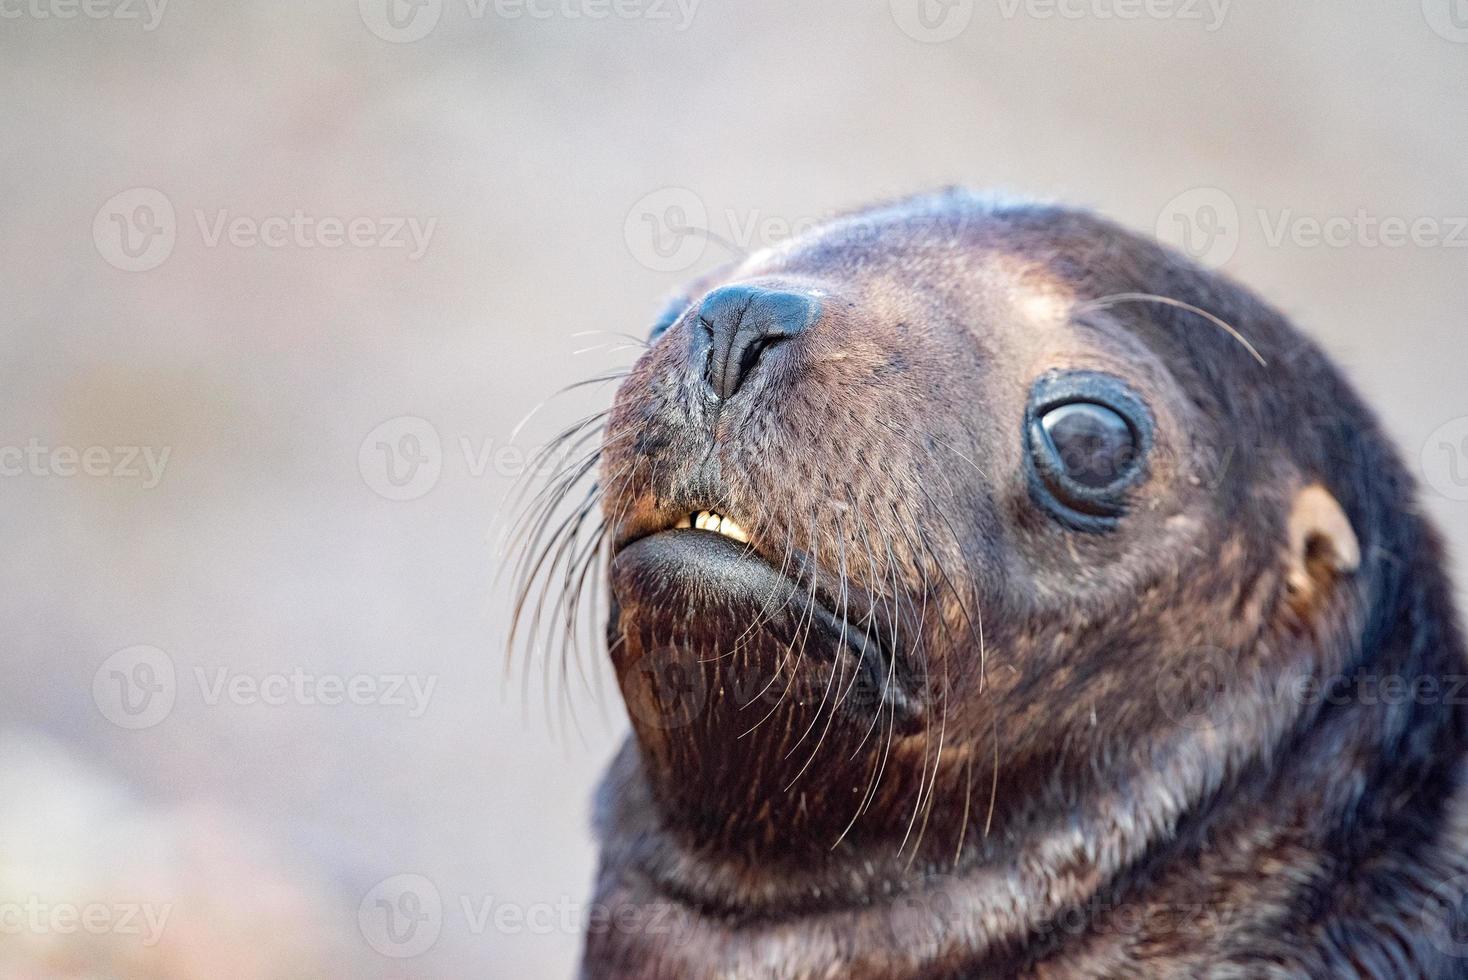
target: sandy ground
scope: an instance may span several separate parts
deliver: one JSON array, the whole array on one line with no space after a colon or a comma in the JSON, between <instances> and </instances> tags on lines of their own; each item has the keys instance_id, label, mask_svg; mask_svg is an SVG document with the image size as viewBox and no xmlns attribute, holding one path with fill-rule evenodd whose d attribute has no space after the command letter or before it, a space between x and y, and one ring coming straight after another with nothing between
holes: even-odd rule
<instances>
[{"instance_id":1,"label":"sandy ground","mask_svg":"<svg viewBox=\"0 0 1468 980\"><path fill-rule=\"evenodd\" d=\"M1079 202L1182 244L1259 288L1339 356L1427 477L1427 502L1462 555L1468 538L1468 409L1462 353L1468 294L1468 30L1449 2L1224 5L1162 0L1134 18L1125 0L1013 0L864 4L546 0L215 4L126 0L0 0L0 541L0 932L0 977L556 977L572 972L594 855L586 828L588 796L624 725L618 705L575 695L583 734L564 733L536 678L504 675L505 607L495 544L501 500L521 465L510 440L515 423L552 389L631 359L581 331L643 331L667 289L691 274L845 206L955 182ZM553 405L518 441L526 448L608 396L598 390ZM709 240L677 237L679 219L708 229Z\"/></svg>"}]
</instances>

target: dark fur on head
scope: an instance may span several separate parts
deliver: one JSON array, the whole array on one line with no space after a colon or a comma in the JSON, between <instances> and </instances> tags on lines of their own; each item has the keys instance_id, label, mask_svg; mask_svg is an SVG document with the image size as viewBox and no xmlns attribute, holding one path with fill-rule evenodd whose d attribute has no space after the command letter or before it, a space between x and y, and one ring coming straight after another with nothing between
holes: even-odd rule
<instances>
[{"instance_id":1,"label":"dark fur on head","mask_svg":"<svg viewBox=\"0 0 1468 980\"><path fill-rule=\"evenodd\" d=\"M604 850L596 895L614 914L588 935L587 976L946 976L1468 976L1453 937L1465 889L1464 707L1448 692L1466 671L1438 541L1416 508L1412 481L1371 413L1318 349L1245 289L1084 211L1000 202L956 190L859 212L698 282L620 387L598 451L541 500L544 522L578 477L598 469L598 488L576 518L529 546L527 598L534 599L537 560L567 569L560 596L570 609L602 554L611 556L608 641L635 731L607 776L596 819ZM1112 524L1058 521L1039 501L1024 433L1037 381L1083 373L1110 379L1146 410L1145 473ZM734 281L818 297L820 319L761 361L759 384L731 399L713 398L700 372L700 297ZM755 563L730 551L690 569L648 543L678 515L704 509L732 515L750 532ZM1406 699L1366 695L1391 678L1416 687ZM745 587L749 568L787 583ZM667 912L668 930L651 929L651 909ZM596 504L606 523L588 540Z\"/></svg>"}]
</instances>

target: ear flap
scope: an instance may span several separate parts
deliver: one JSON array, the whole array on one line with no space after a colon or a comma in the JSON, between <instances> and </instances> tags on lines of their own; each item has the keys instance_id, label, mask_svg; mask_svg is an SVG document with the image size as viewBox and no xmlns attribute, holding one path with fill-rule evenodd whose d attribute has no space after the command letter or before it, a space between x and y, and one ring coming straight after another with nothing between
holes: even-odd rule
<instances>
[{"instance_id":1,"label":"ear flap","mask_svg":"<svg viewBox=\"0 0 1468 980\"><path fill-rule=\"evenodd\" d=\"M1352 525L1336 498L1321 484L1315 483L1302 488L1296 495L1288 521L1289 570L1286 579L1287 586L1296 600L1308 604L1329 585L1333 578L1354 572L1360 565L1360 546Z\"/></svg>"}]
</instances>

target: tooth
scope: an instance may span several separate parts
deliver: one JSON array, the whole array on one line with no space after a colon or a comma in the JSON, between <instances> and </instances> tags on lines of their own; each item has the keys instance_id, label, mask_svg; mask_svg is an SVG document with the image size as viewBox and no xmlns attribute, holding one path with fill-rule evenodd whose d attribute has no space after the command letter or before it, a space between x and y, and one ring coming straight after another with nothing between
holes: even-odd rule
<instances>
[{"instance_id":1,"label":"tooth","mask_svg":"<svg viewBox=\"0 0 1468 980\"><path fill-rule=\"evenodd\" d=\"M732 519L716 511L704 510L679 519L675 527L684 528L694 528L720 534L743 543L748 543L750 539L748 532Z\"/></svg>"}]
</instances>

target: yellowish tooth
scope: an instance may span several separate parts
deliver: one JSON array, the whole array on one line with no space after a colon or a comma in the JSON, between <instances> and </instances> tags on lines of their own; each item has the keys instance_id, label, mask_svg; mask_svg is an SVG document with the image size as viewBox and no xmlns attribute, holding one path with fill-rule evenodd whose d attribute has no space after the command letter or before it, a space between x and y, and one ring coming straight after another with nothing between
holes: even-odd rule
<instances>
[{"instance_id":1,"label":"yellowish tooth","mask_svg":"<svg viewBox=\"0 0 1468 980\"><path fill-rule=\"evenodd\" d=\"M715 511L705 510L679 520L677 527L690 527L723 535L744 543L750 540L748 532L733 520Z\"/></svg>"}]
</instances>

